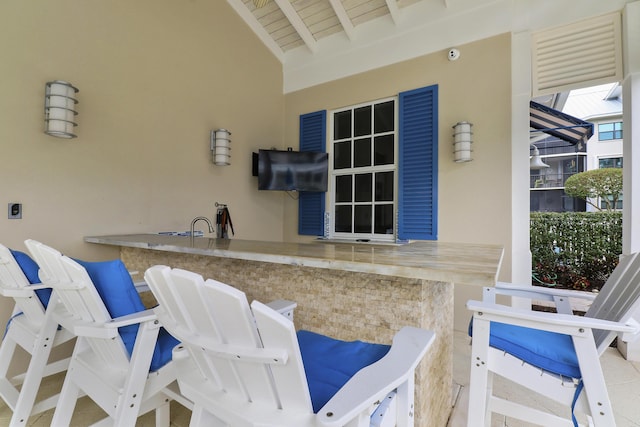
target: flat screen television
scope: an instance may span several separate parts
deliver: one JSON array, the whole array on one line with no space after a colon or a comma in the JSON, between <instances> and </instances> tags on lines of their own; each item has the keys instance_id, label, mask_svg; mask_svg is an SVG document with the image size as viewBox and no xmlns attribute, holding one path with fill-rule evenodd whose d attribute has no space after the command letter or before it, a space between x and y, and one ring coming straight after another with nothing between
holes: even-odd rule
<instances>
[{"instance_id":1,"label":"flat screen television","mask_svg":"<svg viewBox=\"0 0 640 427\"><path fill-rule=\"evenodd\" d=\"M271 150L259 150L258 157L258 190L298 191L315 192L326 192L328 179L328 154L323 152L306 152Z\"/></svg>"}]
</instances>

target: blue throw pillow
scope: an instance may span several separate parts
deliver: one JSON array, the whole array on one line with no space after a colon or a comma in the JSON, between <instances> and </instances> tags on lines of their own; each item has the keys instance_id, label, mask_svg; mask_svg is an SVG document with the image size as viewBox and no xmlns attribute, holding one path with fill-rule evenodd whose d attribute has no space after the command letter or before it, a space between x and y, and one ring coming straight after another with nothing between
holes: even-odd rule
<instances>
[{"instance_id":1,"label":"blue throw pillow","mask_svg":"<svg viewBox=\"0 0 640 427\"><path fill-rule=\"evenodd\" d=\"M363 368L374 363L386 355L391 346L386 345L366 343L361 341L345 342L308 331L300 330L297 335L314 411L315 414L323 407L350 378Z\"/></svg>"},{"instance_id":2,"label":"blue throw pillow","mask_svg":"<svg viewBox=\"0 0 640 427\"><path fill-rule=\"evenodd\" d=\"M124 264L121 260L116 260L96 262L89 262L76 259L76 261L86 269L99 294L112 318L124 316L142 311L146 309L139 296L132 279ZM151 364L150 371L155 371L171 360L172 349L180 342L161 328ZM138 330L140 325L132 325L119 328L119 332L128 352L132 354Z\"/></svg>"},{"instance_id":3,"label":"blue throw pillow","mask_svg":"<svg viewBox=\"0 0 640 427\"><path fill-rule=\"evenodd\" d=\"M38 275L39 267L35 261L27 254L23 252L12 250L10 248L10 251L30 283L33 284L39 284L41 283ZM48 304L52 290L49 288L41 289L35 291L36 295L46 309Z\"/></svg>"}]
</instances>

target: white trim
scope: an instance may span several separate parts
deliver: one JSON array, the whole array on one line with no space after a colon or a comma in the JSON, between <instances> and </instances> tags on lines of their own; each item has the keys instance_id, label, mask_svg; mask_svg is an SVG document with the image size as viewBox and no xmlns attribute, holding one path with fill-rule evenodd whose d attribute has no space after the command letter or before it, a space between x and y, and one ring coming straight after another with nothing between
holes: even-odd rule
<instances>
[{"instance_id":1,"label":"white trim","mask_svg":"<svg viewBox=\"0 0 640 427\"><path fill-rule=\"evenodd\" d=\"M400 25L396 25L391 18L378 19L357 26L351 39L341 32L322 39L317 44L317 51L313 54L303 46L285 52L283 62L283 92L288 93L381 67L440 51L459 45L510 32L535 31L621 10L631 0L614 0L586 2L582 0L462 0L438 2L423 0L401 9Z\"/></svg>"},{"instance_id":2,"label":"white trim","mask_svg":"<svg viewBox=\"0 0 640 427\"><path fill-rule=\"evenodd\" d=\"M396 214L398 207L398 96L393 96L338 108L327 111L328 116L328 126L327 151L329 155L329 181L327 209L329 213L329 227L328 238L332 240L342 240L346 241L365 240L372 243L379 242L395 242L397 237L397 227ZM342 141L342 139L334 140L334 115L339 112L350 111L363 107L369 106L373 109L375 105L394 101L394 132L374 133L372 128L371 137L386 135L394 135L394 164L375 166L341 169L337 173L333 166L334 143ZM335 232L335 209L336 205L335 198L335 180L337 175L353 175L357 173L363 173L394 172L394 192L392 202L376 203L374 199L369 203L373 206L380 204L393 204L393 234L361 233L351 233ZM351 137L343 140L352 142L359 138ZM353 129L354 124L352 120L351 136L354 134ZM351 207L359 204L352 200ZM375 185L371 189L375 193ZM376 225L372 222L372 228ZM354 193L355 188L351 188ZM373 222L376 219L372 217Z\"/></svg>"}]
</instances>

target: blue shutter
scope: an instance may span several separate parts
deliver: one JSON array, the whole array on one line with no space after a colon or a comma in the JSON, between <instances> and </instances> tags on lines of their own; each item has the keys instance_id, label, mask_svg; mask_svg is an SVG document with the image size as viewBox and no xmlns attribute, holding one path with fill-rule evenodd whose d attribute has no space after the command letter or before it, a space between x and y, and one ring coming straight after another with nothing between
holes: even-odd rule
<instances>
[{"instance_id":1,"label":"blue shutter","mask_svg":"<svg viewBox=\"0 0 640 427\"><path fill-rule=\"evenodd\" d=\"M299 235L309 235L322 236L324 232L325 196L325 192L299 192L298 230ZM324 152L326 149L326 110L316 112L303 115L300 116L300 138L299 147L300 151L317 151Z\"/></svg>"},{"instance_id":2,"label":"blue shutter","mask_svg":"<svg viewBox=\"0 0 640 427\"><path fill-rule=\"evenodd\" d=\"M437 240L437 210L438 146L438 86L434 85L399 94L399 153L398 238L402 240L414 239L427 240Z\"/></svg>"}]
</instances>

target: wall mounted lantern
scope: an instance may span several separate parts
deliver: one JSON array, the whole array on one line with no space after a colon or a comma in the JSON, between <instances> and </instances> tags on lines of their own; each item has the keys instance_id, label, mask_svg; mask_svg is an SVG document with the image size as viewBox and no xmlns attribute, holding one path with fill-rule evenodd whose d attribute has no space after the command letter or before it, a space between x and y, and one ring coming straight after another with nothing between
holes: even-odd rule
<instances>
[{"instance_id":1,"label":"wall mounted lantern","mask_svg":"<svg viewBox=\"0 0 640 427\"><path fill-rule=\"evenodd\" d=\"M550 166L542 161L538 148L533 144L530 144L530 147L533 147L533 153L531 157L530 158L530 169L533 170L539 170L547 168L551 167Z\"/></svg>"},{"instance_id":2,"label":"wall mounted lantern","mask_svg":"<svg viewBox=\"0 0 640 427\"><path fill-rule=\"evenodd\" d=\"M211 130L210 141L214 164L223 166L226 165L230 165L230 138L231 132L225 129L220 129L216 130Z\"/></svg>"},{"instance_id":3,"label":"wall mounted lantern","mask_svg":"<svg viewBox=\"0 0 640 427\"><path fill-rule=\"evenodd\" d=\"M78 102L75 98L75 94L79 92L77 88L67 82L59 80L47 82L45 86L45 133L52 136L64 138L75 138L74 127L78 125L75 121L76 112L75 107Z\"/></svg>"},{"instance_id":4,"label":"wall mounted lantern","mask_svg":"<svg viewBox=\"0 0 640 427\"><path fill-rule=\"evenodd\" d=\"M471 129L473 124L464 121L460 122L453 126L454 132L454 144L453 142L454 150L454 162L468 162L472 160L471 154L472 134Z\"/></svg>"}]
</instances>

